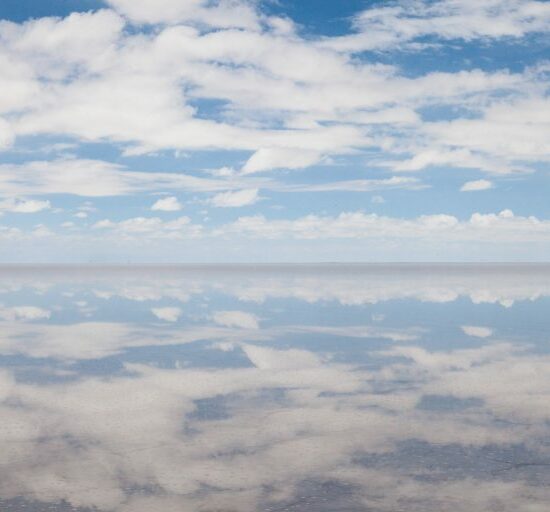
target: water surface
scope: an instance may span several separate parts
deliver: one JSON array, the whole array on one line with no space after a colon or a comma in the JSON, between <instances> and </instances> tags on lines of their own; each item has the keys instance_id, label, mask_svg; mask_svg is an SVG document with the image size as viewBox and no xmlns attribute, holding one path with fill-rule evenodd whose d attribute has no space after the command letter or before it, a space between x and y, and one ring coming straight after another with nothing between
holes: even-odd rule
<instances>
[{"instance_id":1,"label":"water surface","mask_svg":"<svg viewBox=\"0 0 550 512\"><path fill-rule=\"evenodd\" d=\"M363 512L534 512L550 510L550 266L504 266L323 265L303 266L128 268L37 268L5 267L0 269L0 511L102 512L246 512L250 511Z\"/></svg>"}]
</instances>

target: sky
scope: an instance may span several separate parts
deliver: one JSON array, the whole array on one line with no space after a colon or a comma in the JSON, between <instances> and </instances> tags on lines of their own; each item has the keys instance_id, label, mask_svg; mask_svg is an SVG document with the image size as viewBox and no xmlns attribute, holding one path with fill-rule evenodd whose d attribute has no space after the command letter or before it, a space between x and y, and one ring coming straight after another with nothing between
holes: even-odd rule
<instances>
[{"instance_id":1,"label":"sky","mask_svg":"<svg viewBox=\"0 0 550 512\"><path fill-rule=\"evenodd\" d=\"M550 2L542 0L265 0L2 0L0 12L0 263L118 263L384 261L548 261L550 257Z\"/></svg>"}]
</instances>

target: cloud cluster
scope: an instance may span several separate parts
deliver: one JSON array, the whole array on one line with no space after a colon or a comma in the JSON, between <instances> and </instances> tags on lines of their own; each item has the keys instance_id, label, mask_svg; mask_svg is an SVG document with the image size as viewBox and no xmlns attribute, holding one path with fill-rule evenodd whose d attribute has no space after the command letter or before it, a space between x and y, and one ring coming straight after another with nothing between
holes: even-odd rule
<instances>
[{"instance_id":1,"label":"cloud cluster","mask_svg":"<svg viewBox=\"0 0 550 512\"><path fill-rule=\"evenodd\" d=\"M59 234L40 224L28 231L6 227L0 228L0 238L7 240L24 240L31 242L46 237L58 242L83 244L87 247L96 242L110 241L115 246L127 250L138 247L144 247L158 241L175 242L170 248L181 250L186 240L193 240L196 247L212 247L230 240L246 245L261 240L285 243L297 241L323 242L373 240L382 249L396 251L409 241L419 244L462 244L473 241L480 250L496 248L506 254L508 249L518 242L546 248L550 242L550 222L533 216L516 216L511 210L503 210L498 213L473 213L466 221L448 214L423 215L412 219L392 217L359 211L342 213L335 216L321 215L308 215L294 219L269 219L262 215L242 216L232 222L216 227L206 223L196 223L189 215L167 220L157 217L134 217L122 220L101 219L90 226L64 226L65 233Z\"/></svg>"},{"instance_id":2,"label":"cloud cluster","mask_svg":"<svg viewBox=\"0 0 550 512\"><path fill-rule=\"evenodd\" d=\"M354 24L358 33L340 37L328 42L329 45L343 51L359 51L381 49L385 50L398 46L423 47L417 42L429 36L445 40L480 41L493 41L506 38L520 38L533 33L543 33L550 30L550 8L547 2L538 0L488 0L481 2L474 0L403 0L386 2L381 5L376 5L361 12L354 17Z\"/></svg>"},{"instance_id":3,"label":"cloud cluster","mask_svg":"<svg viewBox=\"0 0 550 512\"><path fill-rule=\"evenodd\" d=\"M431 168L467 170L461 191L501 190L498 180L509 174L526 181L550 162L548 78L549 64L537 55L520 65L500 64L493 43L506 43L523 56L530 42L544 49L543 35L550 30L548 3L538 0L435 0L408 0L369 5L354 16L347 35L327 36L310 33L286 17L269 15L265 4L243 0L161 0L108 0L101 9L64 16L0 22L0 67L5 71L0 78L0 150L20 155L0 165L0 212L63 213L53 194L104 197L169 193L164 197L147 198L147 210L170 213L180 211L184 200L188 216L166 221L139 211L126 220L105 212L87 226L87 212L78 210L76 219L62 219L66 236L99 237L100 229L123 235L120 243L141 233L144 239L199 237L224 240L228 237L307 240L372 238L465 241L548 241L547 221L540 218L487 213L482 207L467 220L432 210L415 218L379 195L369 199L381 211L395 210L384 217L332 208L321 214L288 214L282 220L270 219L262 206L287 207L293 202L287 195L305 193L333 194L390 190L425 191L427 198L432 183L411 174ZM0 226L2 240L30 240L51 237L57 229L43 219L33 227ZM233 220L233 212L243 206L258 214ZM199 214L216 228L203 228L194 220ZM414 67L407 56L418 55L424 64ZM448 52L452 63L443 67ZM275 198L285 204L268 204ZM198 204L204 211L191 211Z\"/></svg>"},{"instance_id":4,"label":"cloud cluster","mask_svg":"<svg viewBox=\"0 0 550 512\"><path fill-rule=\"evenodd\" d=\"M16 137L42 134L68 136L83 141L109 141L122 147L128 155L171 149L207 149L246 150L252 153L241 169L246 174L280 168L297 169L321 163L329 156L376 148L387 153L386 162L407 152L418 159L427 151L437 151L427 163L492 169L483 163L496 158L502 168L515 170L549 154L545 142L541 146L545 123L543 114L533 127L531 113L546 109L544 78L536 72L512 73L504 71L463 70L456 72L429 72L417 77L404 76L397 67L352 58L363 42L386 47L432 34L442 39L519 36L548 29L548 6L545 2L498 0L482 3L441 0L437 2L409 1L391 6L371 7L356 17L355 23L361 34L321 39L301 37L287 19L266 16L249 2L224 0L215 2L163 0L161 9L155 2L112 0L110 8L88 13L75 13L63 19L45 18L18 23L3 22L0 26L0 56L10 73L3 80L1 139L6 146ZM441 104L466 106L478 119L459 119L454 123L422 123L418 109ZM214 116L203 116L196 104L203 100L219 102L220 106ZM512 110L514 122L501 128L492 121ZM478 139L477 134L489 126L491 137ZM501 139L517 142L510 147L503 147ZM402 164L406 167L421 168L418 164ZM152 32L142 26L157 25ZM473 139L487 141L479 146Z\"/></svg>"},{"instance_id":5,"label":"cloud cluster","mask_svg":"<svg viewBox=\"0 0 550 512\"><path fill-rule=\"evenodd\" d=\"M223 233L233 233L256 238L338 239L385 238L390 239L419 238L426 237L432 240L462 241L467 240L494 242L533 241L550 241L550 221L540 220L535 217L526 217L516 216L509 210L504 210L497 214L491 213L486 214L474 213L467 221L461 221L454 216L442 214L421 216L415 219L400 219L359 212L351 212L343 213L335 217L311 215L292 220L270 220L261 215L241 217L233 223L224 226Z\"/></svg>"}]
</instances>

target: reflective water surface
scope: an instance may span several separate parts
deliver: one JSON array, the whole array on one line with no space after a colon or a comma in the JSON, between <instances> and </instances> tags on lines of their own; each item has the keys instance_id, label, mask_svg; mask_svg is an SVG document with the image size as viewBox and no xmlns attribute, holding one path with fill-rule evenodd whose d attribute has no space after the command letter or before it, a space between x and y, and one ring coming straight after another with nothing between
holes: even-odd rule
<instances>
[{"instance_id":1,"label":"reflective water surface","mask_svg":"<svg viewBox=\"0 0 550 512\"><path fill-rule=\"evenodd\" d=\"M156 512L341 511L398 512L550 511L550 266L343 266L176 268L0 268L0 511Z\"/></svg>"}]
</instances>

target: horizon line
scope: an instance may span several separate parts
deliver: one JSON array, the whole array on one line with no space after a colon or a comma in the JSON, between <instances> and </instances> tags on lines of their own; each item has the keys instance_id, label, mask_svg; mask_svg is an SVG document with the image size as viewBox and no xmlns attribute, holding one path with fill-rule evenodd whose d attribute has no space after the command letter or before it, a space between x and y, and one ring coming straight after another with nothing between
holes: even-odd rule
<instances>
[{"instance_id":1,"label":"horizon line","mask_svg":"<svg viewBox=\"0 0 550 512\"><path fill-rule=\"evenodd\" d=\"M296 266L429 266L550 266L550 261L348 261L320 261L286 262L279 262L0 262L0 268L64 267L77 268L81 267L96 268L140 268L147 267L151 268L174 267L277 267L285 266L289 267Z\"/></svg>"}]
</instances>

